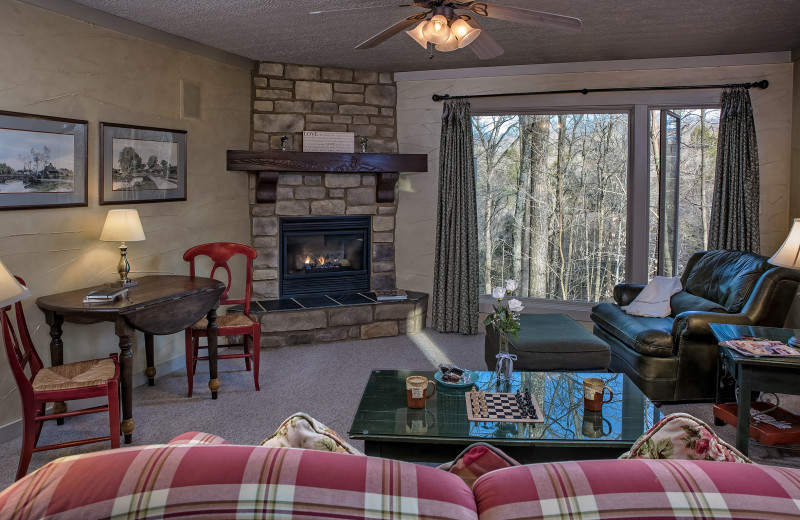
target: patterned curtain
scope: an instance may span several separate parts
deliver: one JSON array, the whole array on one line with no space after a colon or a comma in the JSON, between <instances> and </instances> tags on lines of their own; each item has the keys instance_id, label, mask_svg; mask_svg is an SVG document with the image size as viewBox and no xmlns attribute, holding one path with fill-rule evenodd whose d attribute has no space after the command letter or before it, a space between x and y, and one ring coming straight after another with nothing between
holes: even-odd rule
<instances>
[{"instance_id":1,"label":"patterned curtain","mask_svg":"<svg viewBox=\"0 0 800 520\"><path fill-rule=\"evenodd\" d=\"M464 334L476 334L478 329L478 242L475 177L473 157L473 141L470 103L466 100L448 100L443 107L439 167L439 184L432 310L432 327L439 332L458 332Z\"/></svg>"},{"instance_id":2,"label":"patterned curtain","mask_svg":"<svg viewBox=\"0 0 800 520\"><path fill-rule=\"evenodd\" d=\"M759 167L756 134L749 91L741 87L724 90L722 96L716 167L714 194L710 220L709 249L729 249L760 253L759 210Z\"/></svg>"}]
</instances>

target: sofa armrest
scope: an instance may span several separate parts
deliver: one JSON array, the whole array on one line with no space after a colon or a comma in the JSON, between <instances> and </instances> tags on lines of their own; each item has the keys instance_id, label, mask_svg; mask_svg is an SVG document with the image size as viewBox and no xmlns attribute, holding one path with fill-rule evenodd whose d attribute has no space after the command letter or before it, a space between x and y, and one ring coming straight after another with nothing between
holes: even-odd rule
<instances>
[{"instance_id":1,"label":"sofa armrest","mask_svg":"<svg viewBox=\"0 0 800 520\"><path fill-rule=\"evenodd\" d=\"M646 286L642 284L632 284L623 283L615 285L613 292L613 296L616 303L621 306L626 306L630 304Z\"/></svg>"},{"instance_id":2,"label":"sofa armrest","mask_svg":"<svg viewBox=\"0 0 800 520\"><path fill-rule=\"evenodd\" d=\"M672 332L673 338L677 338L681 336L704 337L708 337L715 342L713 334L710 328L710 323L720 323L738 325L745 325L749 326L754 324L745 314L730 314L713 312L697 311L687 311L677 315L673 322Z\"/></svg>"}]
</instances>

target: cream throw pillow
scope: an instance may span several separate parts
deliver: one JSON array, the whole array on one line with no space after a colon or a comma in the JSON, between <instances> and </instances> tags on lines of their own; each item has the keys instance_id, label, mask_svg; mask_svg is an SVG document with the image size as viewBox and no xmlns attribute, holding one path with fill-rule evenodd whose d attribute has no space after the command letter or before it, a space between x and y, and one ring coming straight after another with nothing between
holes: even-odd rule
<instances>
[{"instance_id":1,"label":"cream throw pillow","mask_svg":"<svg viewBox=\"0 0 800 520\"><path fill-rule=\"evenodd\" d=\"M671 296L681 291L682 285L679 277L669 278L660 276L656 276L651 281L639 294L630 305L621 308L622 310L631 315L646 317L665 317L671 314L670 301Z\"/></svg>"}]
</instances>

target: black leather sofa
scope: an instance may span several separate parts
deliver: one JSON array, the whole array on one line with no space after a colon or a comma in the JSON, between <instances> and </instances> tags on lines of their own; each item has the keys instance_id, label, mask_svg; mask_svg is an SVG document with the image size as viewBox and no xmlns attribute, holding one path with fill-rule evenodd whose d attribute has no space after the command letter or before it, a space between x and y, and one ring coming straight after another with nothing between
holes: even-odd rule
<instances>
[{"instance_id":1,"label":"black leather sofa","mask_svg":"<svg viewBox=\"0 0 800 520\"><path fill-rule=\"evenodd\" d=\"M626 314L621 308L634 300L645 285L619 284L614 289L614 303L605 302L594 305L591 315L595 334L609 344L611 351L610 370L627 374L652 401L688 401L713 399L715 395L718 346L709 326L712 322L721 323L783 327L800 281L800 271L775 267L767 262L767 257L738 251L716 250L698 252L691 257L681 278L684 289L671 298L672 315L662 318L639 317Z\"/></svg>"}]
</instances>

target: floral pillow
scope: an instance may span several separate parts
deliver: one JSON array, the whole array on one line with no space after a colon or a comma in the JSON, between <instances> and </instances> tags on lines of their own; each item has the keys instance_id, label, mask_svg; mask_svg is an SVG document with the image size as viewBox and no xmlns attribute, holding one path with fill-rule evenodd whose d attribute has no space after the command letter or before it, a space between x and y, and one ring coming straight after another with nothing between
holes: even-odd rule
<instances>
[{"instance_id":1,"label":"floral pillow","mask_svg":"<svg viewBox=\"0 0 800 520\"><path fill-rule=\"evenodd\" d=\"M623 459L678 459L701 460L746 463L753 463L750 459L716 435L706 423L688 414L682 413L675 413L665 417L639 438L628 452L618 458Z\"/></svg>"},{"instance_id":2,"label":"floral pillow","mask_svg":"<svg viewBox=\"0 0 800 520\"><path fill-rule=\"evenodd\" d=\"M299 448L364 455L359 451L350 445L332 430L305 413L296 413L285 419L276 432L262 442L260 446Z\"/></svg>"}]
</instances>

